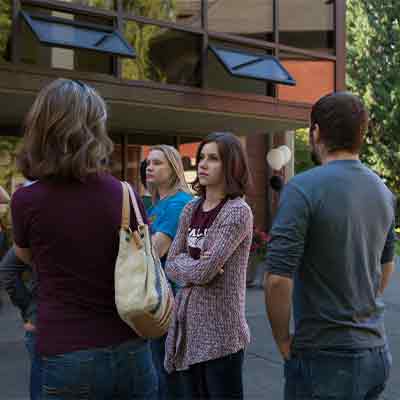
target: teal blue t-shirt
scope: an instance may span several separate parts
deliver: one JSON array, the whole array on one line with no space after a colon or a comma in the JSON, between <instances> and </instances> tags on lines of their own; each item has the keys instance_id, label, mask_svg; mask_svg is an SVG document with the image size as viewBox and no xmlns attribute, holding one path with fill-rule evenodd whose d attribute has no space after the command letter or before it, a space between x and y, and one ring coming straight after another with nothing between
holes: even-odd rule
<instances>
[{"instance_id":1,"label":"teal blue t-shirt","mask_svg":"<svg viewBox=\"0 0 400 400\"><path fill-rule=\"evenodd\" d=\"M177 232L181 213L186 204L192 200L192 196L186 192L180 191L175 194L158 201L157 203L148 209L148 218L150 222L151 235L160 232L168 236L173 240ZM159 260L164 268L167 256L167 255L166 255ZM178 287L174 282L170 281L173 290L175 293Z\"/></svg>"},{"instance_id":2,"label":"teal blue t-shirt","mask_svg":"<svg viewBox=\"0 0 400 400\"><path fill-rule=\"evenodd\" d=\"M157 203L148 209L148 215L152 234L159 232L163 233L168 236L173 240L176 234L179 223L180 214L187 203L192 199L191 195L182 191L180 191L175 194L158 201Z\"/></svg>"}]
</instances>

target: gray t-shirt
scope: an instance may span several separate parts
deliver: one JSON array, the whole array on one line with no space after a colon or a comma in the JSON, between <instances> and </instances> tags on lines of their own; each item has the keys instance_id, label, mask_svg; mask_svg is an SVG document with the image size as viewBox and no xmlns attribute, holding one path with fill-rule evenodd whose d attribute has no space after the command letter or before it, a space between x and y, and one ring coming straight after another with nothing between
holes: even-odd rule
<instances>
[{"instance_id":1,"label":"gray t-shirt","mask_svg":"<svg viewBox=\"0 0 400 400\"><path fill-rule=\"evenodd\" d=\"M382 271L382 264L392 261L394 257L395 234L394 230L395 208L394 196L380 178L359 161L351 160L339 160L314 168L291 179L282 193L280 206L271 231L271 240L268 246L267 269L270 273L293 278L294 284L293 305L294 309L295 333L292 350L309 349L347 349L370 348L386 344L383 317L384 304L377 294Z\"/></svg>"}]
</instances>

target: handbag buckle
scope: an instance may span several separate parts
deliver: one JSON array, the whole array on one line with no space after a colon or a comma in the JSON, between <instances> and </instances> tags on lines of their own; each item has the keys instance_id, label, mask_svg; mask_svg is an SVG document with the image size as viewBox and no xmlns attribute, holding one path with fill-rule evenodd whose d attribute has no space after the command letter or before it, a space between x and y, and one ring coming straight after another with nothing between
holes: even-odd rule
<instances>
[{"instance_id":1,"label":"handbag buckle","mask_svg":"<svg viewBox=\"0 0 400 400\"><path fill-rule=\"evenodd\" d=\"M128 243L131 240L133 233L130 227L126 227L128 228L125 228L125 233L126 231L127 235L125 239Z\"/></svg>"},{"instance_id":2,"label":"handbag buckle","mask_svg":"<svg viewBox=\"0 0 400 400\"><path fill-rule=\"evenodd\" d=\"M141 238L143 240L145 236L145 225L143 224L139 224L138 227L138 231Z\"/></svg>"}]
</instances>

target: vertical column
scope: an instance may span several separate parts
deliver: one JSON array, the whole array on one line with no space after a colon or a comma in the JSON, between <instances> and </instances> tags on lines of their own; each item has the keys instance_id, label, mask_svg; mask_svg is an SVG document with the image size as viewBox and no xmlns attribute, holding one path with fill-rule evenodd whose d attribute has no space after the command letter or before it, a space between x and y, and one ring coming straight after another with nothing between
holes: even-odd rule
<instances>
[{"instance_id":1,"label":"vertical column","mask_svg":"<svg viewBox=\"0 0 400 400\"><path fill-rule=\"evenodd\" d=\"M19 57L19 41L21 29L20 28L20 24L19 13L21 9L21 4L19 0L12 0L12 21L11 44L11 61L14 63L19 63L20 58Z\"/></svg>"},{"instance_id":2,"label":"vertical column","mask_svg":"<svg viewBox=\"0 0 400 400\"><path fill-rule=\"evenodd\" d=\"M274 48L273 52L275 57L279 59L280 54L279 43L279 0L273 0L273 32L274 42L278 46ZM279 89L278 85L274 84L268 92L267 95L278 98L279 96Z\"/></svg>"},{"instance_id":3,"label":"vertical column","mask_svg":"<svg viewBox=\"0 0 400 400\"><path fill-rule=\"evenodd\" d=\"M280 193L271 189L270 187L271 193L271 224L274 217L278 207L280 198ZM276 132L273 136L271 148L277 148L282 145L286 144L286 132ZM275 174L281 177L286 184L287 181L287 169L286 165L280 170L275 172Z\"/></svg>"},{"instance_id":4,"label":"vertical column","mask_svg":"<svg viewBox=\"0 0 400 400\"><path fill-rule=\"evenodd\" d=\"M208 0L201 0L201 17L203 33L202 40L201 50L200 65L201 65L200 70L200 88L207 88L208 84L207 80L208 74L208 45L209 41L208 32Z\"/></svg>"},{"instance_id":5,"label":"vertical column","mask_svg":"<svg viewBox=\"0 0 400 400\"><path fill-rule=\"evenodd\" d=\"M265 158L267 149L266 144L266 135L252 134L247 136L245 141L249 162L253 186L252 190L247 197L247 199L252 208L254 215L254 224L259 228L264 230L267 222L269 218L268 214L269 206L267 182L268 182L268 173Z\"/></svg>"},{"instance_id":6,"label":"vertical column","mask_svg":"<svg viewBox=\"0 0 400 400\"><path fill-rule=\"evenodd\" d=\"M335 75L335 91L342 91L346 89L346 85L345 81L346 75L346 0L337 0L334 2L335 10L335 36L336 52Z\"/></svg>"},{"instance_id":7,"label":"vertical column","mask_svg":"<svg viewBox=\"0 0 400 400\"><path fill-rule=\"evenodd\" d=\"M123 7L122 0L114 0L114 8L116 9L117 13L117 19L113 21L114 25L121 34L123 35ZM117 78L121 78L122 74L122 66L120 57L116 56L113 56L113 73Z\"/></svg>"},{"instance_id":8,"label":"vertical column","mask_svg":"<svg viewBox=\"0 0 400 400\"><path fill-rule=\"evenodd\" d=\"M121 179L123 180L127 180L128 176L128 135L126 134L122 134L121 137Z\"/></svg>"},{"instance_id":9,"label":"vertical column","mask_svg":"<svg viewBox=\"0 0 400 400\"><path fill-rule=\"evenodd\" d=\"M274 140L274 134L269 132L264 139L265 143L265 149L264 160L266 171L266 178L264 183L265 187L266 194L265 203L265 226L267 233L271 229L273 217L273 209L272 205L273 199L272 190L270 186L270 180L272 176L272 171L270 167L266 161L266 156L269 151L273 148Z\"/></svg>"},{"instance_id":10,"label":"vertical column","mask_svg":"<svg viewBox=\"0 0 400 400\"><path fill-rule=\"evenodd\" d=\"M295 151L295 131L286 131L285 136L286 136L285 140L286 144L290 149L292 153L292 155L291 159L285 168L286 168L285 175L287 180L294 176L295 172L295 163L294 165L295 157L294 159Z\"/></svg>"},{"instance_id":11,"label":"vertical column","mask_svg":"<svg viewBox=\"0 0 400 400\"><path fill-rule=\"evenodd\" d=\"M173 137L173 145L179 152L179 147L181 143L181 139L179 135L177 135Z\"/></svg>"}]
</instances>

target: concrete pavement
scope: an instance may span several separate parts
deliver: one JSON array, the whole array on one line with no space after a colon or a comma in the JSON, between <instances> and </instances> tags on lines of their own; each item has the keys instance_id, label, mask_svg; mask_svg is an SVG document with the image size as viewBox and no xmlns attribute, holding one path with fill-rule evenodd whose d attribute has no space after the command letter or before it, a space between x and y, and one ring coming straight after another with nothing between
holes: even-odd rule
<instances>
[{"instance_id":1,"label":"concrete pavement","mask_svg":"<svg viewBox=\"0 0 400 400\"><path fill-rule=\"evenodd\" d=\"M271 331L266 319L263 295L263 291L259 289L248 289L247 296L247 314L252 333L252 341L247 352L244 371L246 400L278 400L283 398L283 365L272 339ZM385 293L386 313L385 319L386 329L393 358L393 364L390 381L385 392L380 400L400 400L400 277L400 257L397 263L397 268Z\"/></svg>"},{"instance_id":2,"label":"concrete pavement","mask_svg":"<svg viewBox=\"0 0 400 400\"><path fill-rule=\"evenodd\" d=\"M28 400L28 384L29 380L28 373L28 356L24 346L23 337L23 326L17 310L9 302L3 292L3 305L0 309L0 400Z\"/></svg>"},{"instance_id":3,"label":"concrete pavement","mask_svg":"<svg viewBox=\"0 0 400 400\"><path fill-rule=\"evenodd\" d=\"M281 360L273 342L270 329L266 319L263 295L263 291L258 288L248 289L247 304L247 315L252 333L252 341L247 351L244 372L246 400L277 400L282 399L283 387L282 364ZM22 324L16 311L6 299L4 306L0 310L0 400L28 400L28 357L24 347L23 340ZM398 268L385 294L387 307L386 318L386 325L394 361L390 382L382 400L400 400L400 394L400 281L400 268Z\"/></svg>"}]
</instances>

